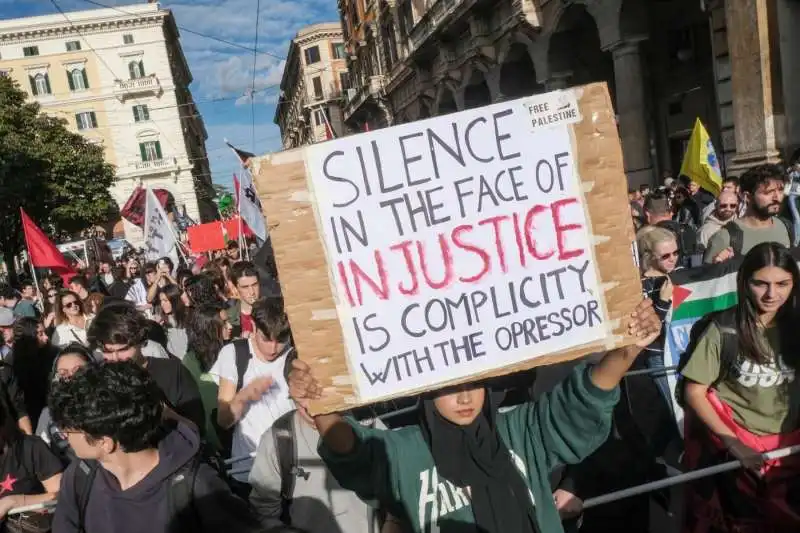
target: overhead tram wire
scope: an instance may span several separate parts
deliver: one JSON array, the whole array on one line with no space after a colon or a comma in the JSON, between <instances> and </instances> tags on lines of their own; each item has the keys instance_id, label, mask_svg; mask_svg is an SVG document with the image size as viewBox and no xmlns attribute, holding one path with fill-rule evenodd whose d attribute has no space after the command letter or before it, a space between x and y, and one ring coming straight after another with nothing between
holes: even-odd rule
<instances>
[{"instance_id":1,"label":"overhead tram wire","mask_svg":"<svg viewBox=\"0 0 800 533\"><path fill-rule=\"evenodd\" d=\"M113 76L116 79L121 79L114 71L97 51L95 51L91 44L76 26L57 2L56 0L49 0L57 10L64 18L76 33L85 43L89 49ZM167 135L156 125L156 128L159 132L170 145L173 151L177 153L178 151ZM141 105L141 102L126 88L125 90L137 104Z\"/></svg>"},{"instance_id":2,"label":"overhead tram wire","mask_svg":"<svg viewBox=\"0 0 800 533\"><path fill-rule=\"evenodd\" d=\"M219 42L219 43L234 47L258 54L266 55L283 61L285 58L275 53L266 51L261 51L257 50L257 40L254 48L230 41L188 28L184 26L180 25L176 21L176 26L180 31L184 31L188 33ZM136 16L137 14L110 5L104 4L95 0L82 0L84 2L108 9L112 9L121 13L132 16Z\"/></svg>"},{"instance_id":3,"label":"overhead tram wire","mask_svg":"<svg viewBox=\"0 0 800 533\"><path fill-rule=\"evenodd\" d=\"M251 123L252 128L251 141L251 150L255 153L255 86L256 74L257 54L259 33L260 11L260 0L257 0L256 13L256 22L254 43L253 52L253 69L251 89L250 97L251 103Z\"/></svg>"}]
</instances>

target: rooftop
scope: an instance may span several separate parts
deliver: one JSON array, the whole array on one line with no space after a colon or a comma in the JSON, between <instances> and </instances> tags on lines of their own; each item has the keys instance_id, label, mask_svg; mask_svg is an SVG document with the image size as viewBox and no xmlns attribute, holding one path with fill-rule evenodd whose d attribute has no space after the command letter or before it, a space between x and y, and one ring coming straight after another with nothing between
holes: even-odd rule
<instances>
[{"instance_id":1,"label":"rooftop","mask_svg":"<svg viewBox=\"0 0 800 533\"><path fill-rule=\"evenodd\" d=\"M68 26L73 23L91 22L95 23L118 20L122 20L130 18L158 14L159 12L168 13L167 9L163 11L158 3L136 3L138 4L123 5L113 8L94 9L66 12L68 20L60 13L38 16L0 20L0 33L12 33L33 28L40 29L45 29L49 27L58 28Z\"/></svg>"}]
</instances>

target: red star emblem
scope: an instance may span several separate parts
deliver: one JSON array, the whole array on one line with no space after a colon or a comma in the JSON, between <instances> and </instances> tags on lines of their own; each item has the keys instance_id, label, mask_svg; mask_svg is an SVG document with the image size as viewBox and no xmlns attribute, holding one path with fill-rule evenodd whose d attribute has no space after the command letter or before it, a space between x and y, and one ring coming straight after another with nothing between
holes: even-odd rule
<instances>
[{"instance_id":1,"label":"red star emblem","mask_svg":"<svg viewBox=\"0 0 800 533\"><path fill-rule=\"evenodd\" d=\"M13 477L8 473L6 477L0 484L0 495L4 494L4 493L13 491L14 484L18 479Z\"/></svg>"}]
</instances>

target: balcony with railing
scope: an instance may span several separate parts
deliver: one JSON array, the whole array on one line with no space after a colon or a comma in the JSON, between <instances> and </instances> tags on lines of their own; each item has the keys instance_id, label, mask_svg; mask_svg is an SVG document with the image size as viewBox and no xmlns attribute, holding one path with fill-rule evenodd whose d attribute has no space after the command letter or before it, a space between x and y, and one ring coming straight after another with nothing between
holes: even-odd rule
<instances>
[{"instance_id":1,"label":"balcony with railing","mask_svg":"<svg viewBox=\"0 0 800 533\"><path fill-rule=\"evenodd\" d=\"M416 50L428 39L449 16L453 14L460 5L465 3L469 0L436 0L414 26L409 34L408 38L409 48L411 53Z\"/></svg>"},{"instance_id":2,"label":"balcony with railing","mask_svg":"<svg viewBox=\"0 0 800 533\"><path fill-rule=\"evenodd\" d=\"M162 93L162 88L159 80L157 76L153 74L148 76L126 80L115 80L115 84L113 90L114 94L120 101L124 101L126 98L144 94L152 94L158 96Z\"/></svg>"},{"instance_id":3,"label":"balcony with railing","mask_svg":"<svg viewBox=\"0 0 800 533\"><path fill-rule=\"evenodd\" d=\"M122 177L137 177L155 174L166 174L177 173L180 169L176 159L173 157L165 157L165 158L150 160L135 160L129 161L127 165L118 168L118 174Z\"/></svg>"},{"instance_id":4,"label":"balcony with railing","mask_svg":"<svg viewBox=\"0 0 800 533\"><path fill-rule=\"evenodd\" d=\"M384 76L378 75L376 76L370 76L364 84L359 87L349 89L346 93L346 102L344 110L344 114L345 120L348 120L364 103L371 96L379 95L383 88L383 84Z\"/></svg>"}]
</instances>

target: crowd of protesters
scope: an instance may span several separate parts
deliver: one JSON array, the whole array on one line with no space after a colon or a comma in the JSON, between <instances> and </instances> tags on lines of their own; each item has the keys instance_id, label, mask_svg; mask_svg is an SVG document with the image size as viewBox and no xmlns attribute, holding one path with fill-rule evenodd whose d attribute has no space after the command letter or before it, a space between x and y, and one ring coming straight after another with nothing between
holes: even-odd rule
<instances>
[{"instance_id":1,"label":"crowd of protesters","mask_svg":"<svg viewBox=\"0 0 800 533\"><path fill-rule=\"evenodd\" d=\"M649 531L651 501L670 507L669 492L644 494L584 511L585 499L665 477L669 468L697 469L738 458L748 468L686 485L685 525L688 532L796 530L799 524L793 460L765 460L762 452L800 442L800 395L795 387L797 310L800 273L789 248L794 242L793 225L784 220L786 172L768 164L727 181L718 197L668 178L660 189L631 192L631 212L636 224L644 298L626 321L635 345L503 380L490 380L428 393L417 399L416 415L402 423L383 423L374 412L310 416L308 403L325 397L317 372L298 358L281 296L272 292L278 272L244 259L235 245L218 257L180 261L101 258L67 279L46 275L38 288L31 280L0 288L0 518L6 532L151 532L459 533ZM670 275L680 268L738 260L737 306L699 321L681 365L677 400L687 413L681 433L664 367L665 320L674 293ZM41 512L37 504L56 502L53 514ZM625 378L631 369L643 371L641 379Z\"/></svg>"}]
</instances>

